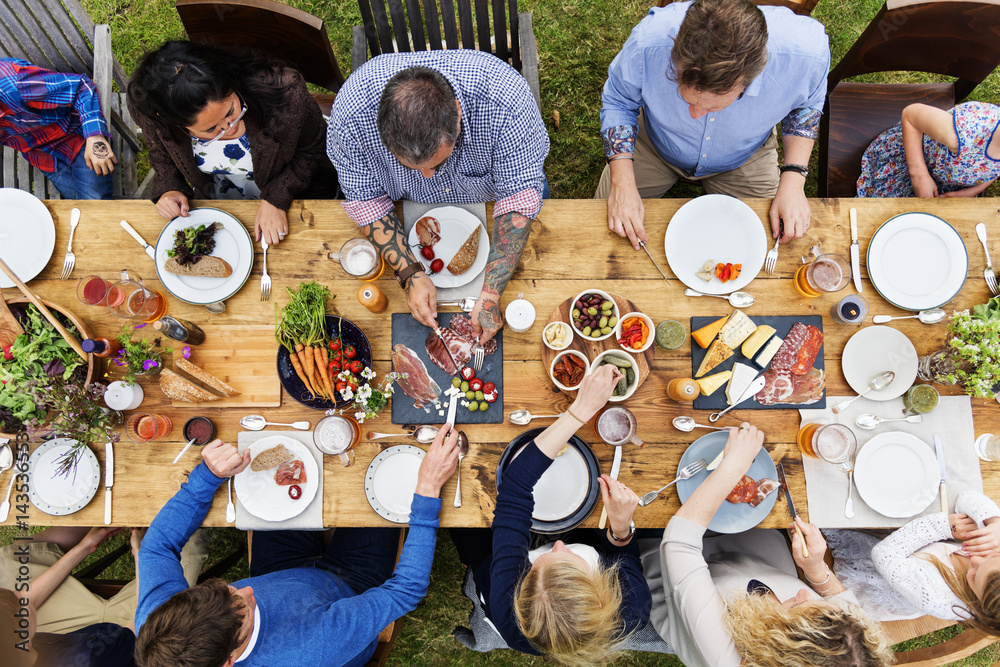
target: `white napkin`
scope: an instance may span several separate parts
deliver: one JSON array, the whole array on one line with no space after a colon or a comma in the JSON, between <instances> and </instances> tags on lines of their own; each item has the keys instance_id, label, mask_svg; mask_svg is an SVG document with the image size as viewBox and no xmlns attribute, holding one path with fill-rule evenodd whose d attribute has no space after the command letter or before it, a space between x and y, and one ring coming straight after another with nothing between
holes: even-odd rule
<instances>
[{"instance_id":1,"label":"white napkin","mask_svg":"<svg viewBox=\"0 0 1000 667\"><path fill-rule=\"evenodd\" d=\"M308 483L315 483L319 485L315 496L307 508L298 515L285 521L268 521L251 514L240 501L233 485L236 505L236 527L242 530L324 530L323 513L323 497L324 456L313 445L311 431L262 431L258 432L242 431L238 437L238 449L240 454L257 441L267 437L280 436L295 440L303 444L313 456L317 462L319 473L316 480L308 479Z\"/></svg>"},{"instance_id":2,"label":"white napkin","mask_svg":"<svg viewBox=\"0 0 1000 667\"><path fill-rule=\"evenodd\" d=\"M922 423L894 422L881 425L873 430L865 430L855 426L855 417L869 412L883 418L902 417L903 403L902 398L881 402L861 397L835 416L830 409L851 397L827 396L827 409L800 409L801 425L837 423L849 426L857 437L859 450L873 437L884 432L897 431L909 433L921 439L933 449L933 435L940 436L945 455L947 473L946 478L949 507L953 512L955 499L961 491L969 489L981 492L983 488L978 456L974 450L974 432L970 396L942 397L933 413L923 415ZM890 528L903 526L913 518L889 518L871 509L861 498L855 486L854 492L855 517L849 520L844 515L849 480L842 467L829 464L821 459L803 456L810 521L822 528ZM940 501L936 495L934 500L919 516L940 512Z\"/></svg>"},{"instance_id":3,"label":"white napkin","mask_svg":"<svg viewBox=\"0 0 1000 667\"><path fill-rule=\"evenodd\" d=\"M467 210L478 218L488 230L486 219L486 203L469 204L451 203L427 204L403 200L403 219L404 233L408 236L412 227L427 211L444 206L454 206ZM485 279L485 267L471 282L457 287L445 288L437 288L436 297L438 301L458 301L466 297L479 298Z\"/></svg>"}]
</instances>

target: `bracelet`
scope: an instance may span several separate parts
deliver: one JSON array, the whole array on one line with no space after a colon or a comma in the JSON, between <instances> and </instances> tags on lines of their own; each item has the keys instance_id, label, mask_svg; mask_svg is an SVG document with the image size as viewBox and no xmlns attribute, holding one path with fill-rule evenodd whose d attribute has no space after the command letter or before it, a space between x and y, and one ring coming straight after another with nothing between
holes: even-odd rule
<instances>
[{"instance_id":1,"label":"bracelet","mask_svg":"<svg viewBox=\"0 0 1000 667\"><path fill-rule=\"evenodd\" d=\"M826 584L831 580L832 572L828 566L828 573L825 579L821 582L813 582L803 571L803 575L807 582L815 586L821 586Z\"/></svg>"},{"instance_id":2,"label":"bracelet","mask_svg":"<svg viewBox=\"0 0 1000 667\"><path fill-rule=\"evenodd\" d=\"M617 160L626 159L630 160L634 162L634 158L632 154L622 154L607 159L608 164L609 162Z\"/></svg>"},{"instance_id":3,"label":"bracelet","mask_svg":"<svg viewBox=\"0 0 1000 667\"><path fill-rule=\"evenodd\" d=\"M586 424L586 420L580 419L577 415L572 412L571 408L567 408L566 413L570 415L573 418L578 421L582 424Z\"/></svg>"}]
</instances>

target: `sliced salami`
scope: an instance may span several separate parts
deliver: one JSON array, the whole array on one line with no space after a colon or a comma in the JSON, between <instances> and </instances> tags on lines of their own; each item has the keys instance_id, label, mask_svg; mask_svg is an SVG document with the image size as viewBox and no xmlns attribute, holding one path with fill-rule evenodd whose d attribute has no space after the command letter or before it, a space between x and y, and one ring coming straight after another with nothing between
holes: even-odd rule
<instances>
[{"instance_id":1,"label":"sliced salami","mask_svg":"<svg viewBox=\"0 0 1000 667\"><path fill-rule=\"evenodd\" d=\"M756 481L745 474L742 479L736 484L731 492L726 498L727 501L734 504L747 503L756 498L758 493L758 489Z\"/></svg>"},{"instance_id":2,"label":"sliced salami","mask_svg":"<svg viewBox=\"0 0 1000 667\"><path fill-rule=\"evenodd\" d=\"M810 371L823 345L823 334L821 330L814 326L810 325L805 325L806 331L806 336L804 342L796 351L794 357L794 362L790 368L791 373L795 375L804 375ZM794 326L798 326L802 323L798 323Z\"/></svg>"},{"instance_id":3,"label":"sliced salami","mask_svg":"<svg viewBox=\"0 0 1000 667\"><path fill-rule=\"evenodd\" d=\"M454 314L449 321L448 327L455 331L458 335L465 337L471 337L475 335L474 329L470 317L463 314Z\"/></svg>"},{"instance_id":4,"label":"sliced salami","mask_svg":"<svg viewBox=\"0 0 1000 667\"><path fill-rule=\"evenodd\" d=\"M771 364L770 369L776 371L789 371L797 360L797 352L805 343L808 336L808 330L807 325L797 321L792 327L774 357Z\"/></svg>"}]
</instances>

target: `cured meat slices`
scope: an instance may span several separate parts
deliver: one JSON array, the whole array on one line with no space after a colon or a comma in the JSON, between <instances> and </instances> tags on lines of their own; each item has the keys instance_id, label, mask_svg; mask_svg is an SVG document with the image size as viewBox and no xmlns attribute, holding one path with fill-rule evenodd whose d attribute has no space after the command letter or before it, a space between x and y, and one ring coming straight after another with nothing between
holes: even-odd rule
<instances>
[{"instance_id":1,"label":"cured meat slices","mask_svg":"<svg viewBox=\"0 0 1000 667\"><path fill-rule=\"evenodd\" d=\"M794 324L775 355L769 369L779 372L785 371L795 375L805 375L812 367L823 345L823 332L816 327L798 322Z\"/></svg>"},{"instance_id":2,"label":"cured meat slices","mask_svg":"<svg viewBox=\"0 0 1000 667\"><path fill-rule=\"evenodd\" d=\"M437 219L430 216L424 216L417 221L416 228L418 238L422 246L434 246L440 239L441 230L440 223Z\"/></svg>"},{"instance_id":3,"label":"cured meat slices","mask_svg":"<svg viewBox=\"0 0 1000 667\"><path fill-rule=\"evenodd\" d=\"M477 341L477 337L469 317L457 313L451 319L448 327L437 327L428 336L425 342L425 348L429 359L438 367L450 375L457 375L461 370L472 359L473 347ZM485 355L493 354L498 348L497 342L491 339L484 346Z\"/></svg>"},{"instance_id":4,"label":"cured meat slices","mask_svg":"<svg viewBox=\"0 0 1000 667\"><path fill-rule=\"evenodd\" d=\"M779 483L775 480L767 478L762 478L757 481L757 497L749 502L751 507L756 507L762 503L768 496L779 488Z\"/></svg>"},{"instance_id":5,"label":"cured meat slices","mask_svg":"<svg viewBox=\"0 0 1000 667\"><path fill-rule=\"evenodd\" d=\"M413 350L401 344L396 344L393 349L392 356L393 369L397 372L407 375L396 381L405 394L414 400L414 406L426 412L430 411L428 405L440 397L441 389L429 375L423 362Z\"/></svg>"},{"instance_id":6,"label":"cured meat slices","mask_svg":"<svg viewBox=\"0 0 1000 667\"><path fill-rule=\"evenodd\" d=\"M280 464L274 476L275 483L280 486L298 485L306 483L307 479L303 461L296 459Z\"/></svg>"},{"instance_id":7,"label":"cured meat slices","mask_svg":"<svg viewBox=\"0 0 1000 667\"><path fill-rule=\"evenodd\" d=\"M734 504L747 503L756 498L758 493L757 484L755 480L747 475L744 475L742 479L736 484L731 492L726 498L727 501Z\"/></svg>"},{"instance_id":8,"label":"cured meat slices","mask_svg":"<svg viewBox=\"0 0 1000 667\"><path fill-rule=\"evenodd\" d=\"M765 385L754 397L760 405L788 404L812 404L822 399L825 386L825 373L822 369L811 368L805 375L795 375L787 371L768 370L762 375L765 379Z\"/></svg>"}]
</instances>

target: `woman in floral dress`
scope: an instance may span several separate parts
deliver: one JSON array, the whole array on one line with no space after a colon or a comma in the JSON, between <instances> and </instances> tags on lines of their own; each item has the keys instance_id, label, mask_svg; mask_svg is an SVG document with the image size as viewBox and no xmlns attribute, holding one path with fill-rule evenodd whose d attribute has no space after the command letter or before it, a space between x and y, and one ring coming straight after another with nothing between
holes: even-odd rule
<instances>
[{"instance_id":1,"label":"woman in floral dress","mask_svg":"<svg viewBox=\"0 0 1000 667\"><path fill-rule=\"evenodd\" d=\"M326 127L321 113L299 73L260 56L184 41L171 41L145 56L128 85L128 107L147 138L154 175L151 197L163 217L187 216L190 198L260 199L255 221L256 237L276 245L289 231L287 211L295 198L336 198L338 189L336 173L325 153Z\"/></svg>"},{"instance_id":2,"label":"woman in floral dress","mask_svg":"<svg viewBox=\"0 0 1000 667\"><path fill-rule=\"evenodd\" d=\"M923 104L912 104L903 109L901 122L879 135L863 154L861 175L857 183L857 197L900 197L977 196L1000 175L1000 140L994 139L1000 119L1000 106L979 102L966 102L946 111Z\"/></svg>"}]
</instances>

